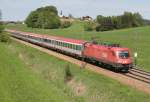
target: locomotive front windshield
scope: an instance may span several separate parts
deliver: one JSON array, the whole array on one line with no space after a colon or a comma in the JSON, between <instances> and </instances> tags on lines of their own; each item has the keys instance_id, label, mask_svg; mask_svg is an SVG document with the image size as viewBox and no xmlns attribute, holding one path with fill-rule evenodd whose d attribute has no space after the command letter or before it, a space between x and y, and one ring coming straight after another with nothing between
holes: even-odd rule
<instances>
[{"instance_id":1,"label":"locomotive front windshield","mask_svg":"<svg viewBox=\"0 0 150 102\"><path fill-rule=\"evenodd\" d=\"M119 57L120 58L125 59L129 57L129 52L127 51L119 51L118 55Z\"/></svg>"}]
</instances>

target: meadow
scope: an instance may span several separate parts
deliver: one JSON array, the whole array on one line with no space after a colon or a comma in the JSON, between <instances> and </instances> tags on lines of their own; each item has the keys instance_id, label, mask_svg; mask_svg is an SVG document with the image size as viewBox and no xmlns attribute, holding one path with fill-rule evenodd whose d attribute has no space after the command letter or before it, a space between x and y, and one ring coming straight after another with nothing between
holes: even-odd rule
<instances>
[{"instance_id":1,"label":"meadow","mask_svg":"<svg viewBox=\"0 0 150 102\"><path fill-rule=\"evenodd\" d=\"M27 25L19 24L10 24L6 26L9 29L14 29L22 31L38 33L43 34L47 34L57 36L61 36L69 38L80 39L86 40L88 41L92 41L93 38L99 42L108 42L121 44L121 46L130 48L132 52L132 57L136 51L138 53L137 62L137 66L146 71L150 71L149 62L150 64L150 53L149 55L150 49L150 26L139 27L135 28L131 28L119 30L107 31L103 32L89 31L91 32L84 31L83 26L84 23L82 22L75 22L71 27L64 29L45 29L29 28L25 26ZM134 61L134 58L133 59Z\"/></svg>"},{"instance_id":2,"label":"meadow","mask_svg":"<svg viewBox=\"0 0 150 102\"><path fill-rule=\"evenodd\" d=\"M0 98L0 102L150 102L150 95L124 85L112 79L102 75L86 70L81 69L75 65L59 59L55 57L39 51L35 49L19 43L14 41L10 41L12 42L8 44L0 43ZM69 83L64 83L65 69L68 64L73 75L73 78Z\"/></svg>"}]
</instances>

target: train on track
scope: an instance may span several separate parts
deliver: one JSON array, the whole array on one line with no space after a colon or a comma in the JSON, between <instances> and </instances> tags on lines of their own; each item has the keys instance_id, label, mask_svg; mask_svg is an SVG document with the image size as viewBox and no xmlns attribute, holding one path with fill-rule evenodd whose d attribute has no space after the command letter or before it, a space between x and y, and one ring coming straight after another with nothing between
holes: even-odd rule
<instances>
[{"instance_id":1,"label":"train on track","mask_svg":"<svg viewBox=\"0 0 150 102\"><path fill-rule=\"evenodd\" d=\"M11 34L11 36L12 36L19 39L32 43L39 45L43 47L47 47L47 48L59 51L66 54L81 58L81 59L86 60L92 61L101 65L109 66L110 67L118 71L124 70L127 71L131 68L132 68L132 62L131 53L129 49L118 46L116 46L116 44L107 45L92 43L94 42L88 42L83 40L79 40L67 38L61 37L51 36L42 34L38 34L26 32L24 32L13 30L7 30L9 29L5 30Z\"/></svg>"}]
</instances>

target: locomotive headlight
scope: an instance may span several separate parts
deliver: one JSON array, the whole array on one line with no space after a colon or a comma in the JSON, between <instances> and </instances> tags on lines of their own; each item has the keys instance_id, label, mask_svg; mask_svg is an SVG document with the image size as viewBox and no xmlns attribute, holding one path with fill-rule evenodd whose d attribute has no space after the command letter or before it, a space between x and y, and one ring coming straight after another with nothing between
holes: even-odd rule
<instances>
[{"instance_id":1,"label":"locomotive headlight","mask_svg":"<svg viewBox=\"0 0 150 102\"><path fill-rule=\"evenodd\" d=\"M116 62L121 63L127 63L127 61L125 60L123 61L119 60Z\"/></svg>"},{"instance_id":2,"label":"locomotive headlight","mask_svg":"<svg viewBox=\"0 0 150 102\"><path fill-rule=\"evenodd\" d=\"M128 61L123 61L123 63L126 63Z\"/></svg>"}]
</instances>

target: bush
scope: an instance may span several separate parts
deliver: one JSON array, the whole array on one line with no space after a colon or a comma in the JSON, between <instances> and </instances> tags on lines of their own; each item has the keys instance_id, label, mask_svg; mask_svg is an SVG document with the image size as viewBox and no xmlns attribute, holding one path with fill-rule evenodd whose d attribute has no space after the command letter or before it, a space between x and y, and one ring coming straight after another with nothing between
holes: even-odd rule
<instances>
[{"instance_id":1,"label":"bush","mask_svg":"<svg viewBox=\"0 0 150 102\"><path fill-rule=\"evenodd\" d=\"M0 22L0 42L9 42L10 41L9 34L5 32L4 31L4 26L2 22Z\"/></svg>"},{"instance_id":2,"label":"bush","mask_svg":"<svg viewBox=\"0 0 150 102\"><path fill-rule=\"evenodd\" d=\"M73 24L69 21L62 21L61 24L61 28L67 28L71 26Z\"/></svg>"},{"instance_id":3,"label":"bush","mask_svg":"<svg viewBox=\"0 0 150 102\"><path fill-rule=\"evenodd\" d=\"M67 63L65 70L65 77L64 78L65 82L67 82L71 80L73 76L70 70L70 67Z\"/></svg>"},{"instance_id":4,"label":"bush","mask_svg":"<svg viewBox=\"0 0 150 102\"><path fill-rule=\"evenodd\" d=\"M9 42L10 41L10 37L8 33L5 32L1 32L3 33L0 33L0 42Z\"/></svg>"},{"instance_id":5,"label":"bush","mask_svg":"<svg viewBox=\"0 0 150 102\"><path fill-rule=\"evenodd\" d=\"M0 23L0 33L2 33L4 29L3 23L1 21Z\"/></svg>"},{"instance_id":6,"label":"bush","mask_svg":"<svg viewBox=\"0 0 150 102\"><path fill-rule=\"evenodd\" d=\"M112 30L114 29L110 26L107 26L97 25L95 29L97 30L95 31L107 31Z\"/></svg>"},{"instance_id":7,"label":"bush","mask_svg":"<svg viewBox=\"0 0 150 102\"><path fill-rule=\"evenodd\" d=\"M84 30L87 31L93 31L94 29L94 23L90 21L89 21L85 23L84 26Z\"/></svg>"}]
</instances>

